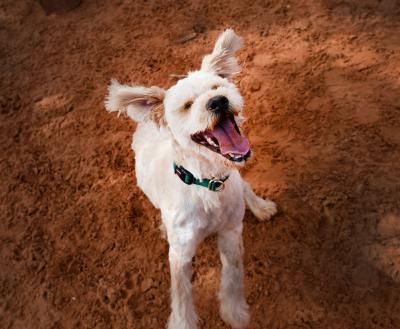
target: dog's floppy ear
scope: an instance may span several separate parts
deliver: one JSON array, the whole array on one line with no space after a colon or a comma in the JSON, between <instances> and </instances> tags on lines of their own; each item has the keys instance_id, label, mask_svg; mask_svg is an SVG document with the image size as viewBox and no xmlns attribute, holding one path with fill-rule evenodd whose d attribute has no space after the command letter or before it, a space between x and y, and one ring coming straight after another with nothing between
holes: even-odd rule
<instances>
[{"instance_id":1,"label":"dog's floppy ear","mask_svg":"<svg viewBox=\"0 0 400 329\"><path fill-rule=\"evenodd\" d=\"M125 113L132 119L137 122L144 122L150 120L154 121L160 125L165 124L164 117L163 101L165 94L165 90L161 88L154 86L148 88L146 87L121 85L117 80L111 80L111 83L109 87L109 92L105 101L105 106L108 112L113 112L117 111L120 113Z\"/></svg>"},{"instance_id":2,"label":"dog's floppy ear","mask_svg":"<svg viewBox=\"0 0 400 329\"><path fill-rule=\"evenodd\" d=\"M212 53L204 57L202 63L201 70L214 73L224 78L230 79L236 74L240 72L240 66L237 61L234 55L236 51L242 47L243 43L241 38L236 35L233 29L227 29L222 33L221 33L217 40Z\"/></svg>"}]
</instances>

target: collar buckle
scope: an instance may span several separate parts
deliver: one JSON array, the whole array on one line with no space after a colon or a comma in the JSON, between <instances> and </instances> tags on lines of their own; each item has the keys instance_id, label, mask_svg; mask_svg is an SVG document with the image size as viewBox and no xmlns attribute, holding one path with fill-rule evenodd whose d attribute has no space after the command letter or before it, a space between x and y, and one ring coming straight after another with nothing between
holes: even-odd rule
<instances>
[{"instance_id":1,"label":"collar buckle","mask_svg":"<svg viewBox=\"0 0 400 329\"><path fill-rule=\"evenodd\" d=\"M212 179L209 181L208 188L208 189L212 191L219 192L223 191L225 187L224 181L222 180L216 179Z\"/></svg>"}]
</instances>

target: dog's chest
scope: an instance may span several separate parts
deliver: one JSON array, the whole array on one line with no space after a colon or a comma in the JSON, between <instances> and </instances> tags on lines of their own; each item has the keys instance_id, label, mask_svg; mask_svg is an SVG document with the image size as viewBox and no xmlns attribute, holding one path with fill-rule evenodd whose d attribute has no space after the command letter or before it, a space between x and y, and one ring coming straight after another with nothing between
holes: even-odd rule
<instances>
[{"instance_id":1,"label":"dog's chest","mask_svg":"<svg viewBox=\"0 0 400 329\"><path fill-rule=\"evenodd\" d=\"M214 207L210 209L204 210L203 216L199 217L204 219L204 223L207 233L207 234L211 234L221 229L222 228L226 228L230 226L235 227L238 222L242 221L244 214L245 208L244 203L241 198L233 201L233 200L226 201L228 200L221 201L220 206Z\"/></svg>"},{"instance_id":2,"label":"dog's chest","mask_svg":"<svg viewBox=\"0 0 400 329\"><path fill-rule=\"evenodd\" d=\"M182 193L179 201L175 207L167 209L161 209L164 218L169 218L166 220L172 220L174 226L183 227L190 227L191 230L199 232L200 235L206 236L230 227L237 227L244 217L245 207L243 196L240 189L234 188L234 184L230 184L231 186L222 192L211 192L207 190L191 189L186 189L186 193Z\"/></svg>"}]
</instances>

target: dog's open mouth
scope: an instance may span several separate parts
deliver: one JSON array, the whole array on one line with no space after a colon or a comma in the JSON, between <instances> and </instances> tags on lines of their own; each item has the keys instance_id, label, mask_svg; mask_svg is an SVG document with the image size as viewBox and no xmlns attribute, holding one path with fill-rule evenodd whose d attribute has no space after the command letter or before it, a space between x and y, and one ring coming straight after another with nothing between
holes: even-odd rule
<instances>
[{"instance_id":1,"label":"dog's open mouth","mask_svg":"<svg viewBox=\"0 0 400 329\"><path fill-rule=\"evenodd\" d=\"M224 116L213 129L195 133L191 137L193 141L210 149L213 151L222 155L228 159L235 162L241 162L247 160L251 154L249 141L244 137L242 136L233 116Z\"/></svg>"}]
</instances>

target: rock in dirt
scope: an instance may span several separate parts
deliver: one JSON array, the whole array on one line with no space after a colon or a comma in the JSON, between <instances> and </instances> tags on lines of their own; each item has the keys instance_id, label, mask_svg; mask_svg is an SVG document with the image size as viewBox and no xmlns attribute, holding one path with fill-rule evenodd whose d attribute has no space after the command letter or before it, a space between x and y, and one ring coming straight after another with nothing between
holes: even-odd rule
<instances>
[{"instance_id":1,"label":"rock in dirt","mask_svg":"<svg viewBox=\"0 0 400 329\"><path fill-rule=\"evenodd\" d=\"M61 14L69 11L77 7L81 4L81 0L39 0L41 7L45 10L46 14Z\"/></svg>"},{"instance_id":2,"label":"rock in dirt","mask_svg":"<svg viewBox=\"0 0 400 329\"><path fill-rule=\"evenodd\" d=\"M191 33L183 37L178 40L179 43L185 43L196 38L197 37L197 33L196 32L192 32L194 33Z\"/></svg>"}]
</instances>

